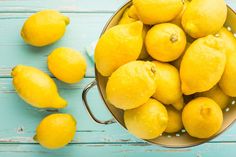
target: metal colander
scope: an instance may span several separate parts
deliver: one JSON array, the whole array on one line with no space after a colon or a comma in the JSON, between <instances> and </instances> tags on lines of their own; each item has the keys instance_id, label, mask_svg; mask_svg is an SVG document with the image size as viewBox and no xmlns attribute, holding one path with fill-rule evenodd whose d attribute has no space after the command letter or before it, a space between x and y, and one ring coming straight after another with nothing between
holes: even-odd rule
<instances>
[{"instance_id":1,"label":"metal colander","mask_svg":"<svg viewBox=\"0 0 236 157\"><path fill-rule=\"evenodd\" d=\"M113 123L117 121L120 124L125 128L126 128L124 123L123 116L124 112L110 104L106 98L106 93L105 91L108 78L103 76L97 71L96 66L95 69L96 79L85 87L82 96L84 103L91 117L98 123L107 125ZM151 140L145 140L145 141L158 145L166 147L180 148L183 147L189 147L201 144L206 142L214 138L222 133L232 124L233 124L236 119L236 101L234 100L233 99L223 111L224 119L222 127L220 131L213 137L206 139L200 139L192 137L183 129L179 132L174 134L170 134L164 133L161 136ZM114 117L115 118L110 120L104 121L102 121L96 118L91 111L87 101L87 93L92 87L97 85L100 94L106 106ZM103 29L102 34L107 30L112 27L116 25L117 25L125 10L126 9L132 5L132 3L128 2L116 12ZM228 14L225 26L229 31L234 32L236 32L236 14L228 5ZM235 38L236 34L234 33Z\"/></svg>"}]
</instances>

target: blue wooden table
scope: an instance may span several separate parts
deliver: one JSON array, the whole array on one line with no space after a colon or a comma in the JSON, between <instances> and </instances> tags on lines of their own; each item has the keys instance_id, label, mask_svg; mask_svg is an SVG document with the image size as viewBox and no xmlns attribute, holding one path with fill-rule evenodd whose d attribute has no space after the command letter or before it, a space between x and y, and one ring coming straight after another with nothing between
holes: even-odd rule
<instances>
[{"instance_id":1,"label":"blue wooden table","mask_svg":"<svg viewBox=\"0 0 236 157\"><path fill-rule=\"evenodd\" d=\"M104 125L96 124L88 115L82 103L81 94L84 87L94 79L94 75L93 62L85 55L85 47L98 38L101 31L106 22L119 7L127 1L125 0L0 0L0 157L55 157L106 156L133 156L138 157L145 156L173 156L177 157L190 156L195 156L199 157L204 156L236 156L236 124L220 136L213 140L202 145L190 148L176 149L169 149L149 144L132 136L118 124ZM67 85L55 80L59 88L61 95L68 100L70 106L60 111L73 114L76 118L78 123L78 129L74 140L65 148L58 150L48 150L43 148L35 142L32 138L35 133L36 126L44 116L51 113L48 111L34 108L29 106L18 97L11 84L12 79L10 75L12 67L18 64L23 64L37 67L50 74L46 65L46 59L48 54L54 49L61 46L71 47L81 51L87 59L88 67L86 76L79 84L73 85ZM59 10L71 18L71 22L64 37L57 43L44 48L37 48L26 45L21 38L19 33L23 23L28 16L37 11L50 8ZM111 114L106 109L95 87L89 94L89 100L96 115L101 119L105 120L111 118ZM229 6L236 10L236 0L226 0Z\"/></svg>"}]
</instances>

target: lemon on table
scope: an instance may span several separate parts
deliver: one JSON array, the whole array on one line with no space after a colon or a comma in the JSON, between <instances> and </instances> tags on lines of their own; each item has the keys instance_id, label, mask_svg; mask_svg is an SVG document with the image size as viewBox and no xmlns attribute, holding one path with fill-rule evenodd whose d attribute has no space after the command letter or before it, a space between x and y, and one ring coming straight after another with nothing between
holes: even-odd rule
<instances>
[{"instance_id":1,"label":"lemon on table","mask_svg":"<svg viewBox=\"0 0 236 157\"><path fill-rule=\"evenodd\" d=\"M13 83L14 87L21 98L29 104L35 107L42 108L62 108L66 107L67 103L58 93L57 87L53 80L45 73L40 70L33 67L21 65L17 65L12 71L11 75L12 75L13 79Z\"/></svg>"},{"instance_id":2,"label":"lemon on table","mask_svg":"<svg viewBox=\"0 0 236 157\"><path fill-rule=\"evenodd\" d=\"M60 39L64 34L66 30L66 26L70 23L69 17L68 17L54 10L44 10L34 14L27 19L24 24L21 31L21 35L25 42L31 45L39 47L48 45L53 43Z\"/></svg>"},{"instance_id":3,"label":"lemon on table","mask_svg":"<svg viewBox=\"0 0 236 157\"><path fill-rule=\"evenodd\" d=\"M55 77L64 82L69 83L76 83L80 81L84 76L86 71L86 61L84 57L82 56L80 52L74 49L63 47L61 47L54 50L53 51L48 57L48 67L50 71Z\"/></svg>"},{"instance_id":4,"label":"lemon on table","mask_svg":"<svg viewBox=\"0 0 236 157\"><path fill-rule=\"evenodd\" d=\"M180 57L184 50L185 50L186 42L186 37L184 32L181 28L174 24L168 23L162 23L164 24L159 24L152 27L148 32L146 36L145 42L146 48L149 54L155 59L163 62L167 62L172 61Z\"/></svg>"},{"instance_id":5,"label":"lemon on table","mask_svg":"<svg viewBox=\"0 0 236 157\"><path fill-rule=\"evenodd\" d=\"M188 5L182 17L182 25L184 29L188 34L194 38L197 38L206 36L215 33L220 30L224 23L225 23L227 15L227 8L226 4L224 0L192 0Z\"/></svg>"},{"instance_id":6,"label":"lemon on table","mask_svg":"<svg viewBox=\"0 0 236 157\"><path fill-rule=\"evenodd\" d=\"M95 49L95 55L94 55L96 67L100 74L104 76L109 76L119 67L124 64L128 63L128 62L136 60L139 56L140 55L143 43L142 34L143 24L139 21L128 24L124 24L115 26L111 28L103 34L99 40Z\"/></svg>"},{"instance_id":7,"label":"lemon on table","mask_svg":"<svg viewBox=\"0 0 236 157\"><path fill-rule=\"evenodd\" d=\"M210 90L205 92L199 93L196 94L197 97L208 97L214 100L221 108L222 109L224 109L230 102L231 98L224 93L219 87L217 84L216 86L215 86L211 89Z\"/></svg>"},{"instance_id":8,"label":"lemon on table","mask_svg":"<svg viewBox=\"0 0 236 157\"><path fill-rule=\"evenodd\" d=\"M203 97L199 97L189 102L185 107L182 113L182 118L183 124L187 132L192 136L198 138L208 138L214 136L220 129L222 125L223 119L223 114L220 107L219 106L216 102L209 98Z\"/></svg>"},{"instance_id":9,"label":"lemon on table","mask_svg":"<svg viewBox=\"0 0 236 157\"><path fill-rule=\"evenodd\" d=\"M152 139L157 137L161 135L167 127L168 121L168 116L167 111L163 104L154 99L149 99L146 103L137 108L129 110L124 111L124 118L125 126L127 127L128 131L135 135L136 136L143 139Z\"/></svg>"},{"instance_id":10,"label":"lemon on table","mask_svg":"<svg viewBox=\"0 0 236 157\"><path fill-rule=\"evenodd\" d=\"M73 117L72 115L68 114L60 113L56 113L58 114L52 114L46 117L41 121L37 127L36 132L36 136L35 134L34 139L40 143L43 147L50 149L58 149L63 147L69 143L74 137L76 130L76 121Z\"/></svg>"},{"instance_id":11,"label":"lemon on table","mask_svg":"<svg viewBox=\"0 0 236 157\"><path fill-rule=\"evenodd\" d=\"M126 110L127 109L132 109L137 107L143 104L148 101L148 100L154 93L156 89L156 84L157 72L156 74L157 69L154 63L142 61L132 61L122 66L115 71L108 80L107 84L106 89L107 100L113 105L118 108Z\"/></svg>"},{"instance_id":12,"label":"lemon on table","mask_svg":"<svg viewBox=\"0 0 236 157\"><path fill-rule=\"evenodd\" d=\"M133 4L137 11L140 19L143 23L152 25L155 24L160 23L167 22L175 18L181 11L183 7L183 3L182 0L133 0Z\"/></svg>"},{"instance_id":13,"label":"lemon on table","mask_svg":"<svg viewBox=\"0 0 236 157\"><path fill-rule=\"evenodd\" d=\"M180 74L182 90L185 95L189 95L193 94L197 92L202 92L206 91L210 89L218 83L221 78L222 74L223 74L226 61L226 57L224 49L224 44L220 38L215 37L211 35L209 35L209 36L197 39L190 46L185 53L182 60L180 68Z\"/></svg>"},{"instance_id":14,"label":"lemon on table","mask_svg":"<svg viewBox=\"0 0 236 157\"><path fill-rule=\"evenodd\" d=\"M153 62L156 66L156 72L158 76L156 80L156 90L153 96L156 99L164 104L172 104L177 102L182 96L181 86L180 82L179 73L177 69L173 66L167 63L162 63L157 61L153 61Z\"/></svg>"},{"instance_id":15,"label":"lemon on table","mask_svg":"<svg viewBox=\"0 0 236 157\"><path fill-rule=\"evenodd\" d=\"M178 111L172 107L171 106L167 106L166 109L167 109L168 117L168 124L166 130L165 128L165 132L170 133L175 133L179 131L183 128L182 117L182 115L180 111Z\"/></svg>"},{"instance_id":16,"label":"lemon on table","mask_svg":"<svg viewBox=\"0 0 236 157\"><path fill-rule=\"evenodd\" d=\"M227 61L226 59L226 64L224 72L222 77L219 83L220 88L222 89L224 93L232 97L236 97L236 82L235 84L236 76L236 40L233 34L226 29L227 28L223 28L218 32L219 38L223 39L224 44L225 42L226 55Z\"/></svg>"}]
</instances>

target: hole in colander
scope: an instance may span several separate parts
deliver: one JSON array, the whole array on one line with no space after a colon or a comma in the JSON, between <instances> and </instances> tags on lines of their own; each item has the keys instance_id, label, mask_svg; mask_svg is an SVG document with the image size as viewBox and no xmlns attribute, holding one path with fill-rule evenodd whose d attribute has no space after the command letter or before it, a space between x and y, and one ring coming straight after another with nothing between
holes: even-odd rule
<instances>
[{"instance_id":1,"label":"hole in colander","mask_svg":"<svg viewBox=\"0 0 236 157\"><path fill-rule=\"evenodd\" d=\"M236 33L234 33L234 37L236 37Z\"/></svg>"},{"instance_id":2,"label":"hole in colander","mask_svg":"<svg viewBox=\"0 0 236 157\"><path fill-rule=\"evenodd\" d=\"M225 112L228 112L230 109L228 106L225 110Z\"/></svg>"},{"instance_id":3,"label":"hole in colander","mask_svg":"<svg viewBox=\"0 0 236 157\"><path fill-rule=\"evenodd\" d=\"M168 139L169 138L173 137L171 135L167 135Z\"/></svg>"},{"instance_id":4,"label":"hole in colander","mask_svg":"<svg viewBox=\"0 0 236 157\"><path fill-rule=\"evenodd\" d=\"M231 103L231 105L235 105L236 101L234 99Z\"/></svg>"},{"instance_id":5,"label":"hole in colander","mask_svg":"<svg viewBox=\"0 0 236 157\"><path fill-rule=\"evenodd\" d=\"M179 137L181 135L178 133L176 133L176 137Z\"/></svg>"},{"instance_id":6,"label":"hole in colander","mask_svg":"<svg viewBox=\"0 0 236 157\"><path fill-rule=\"evenodd\" d=\"M184 133L187 131L184 129L182 129L181 132Z\"/></svg>"},{"instance_id":7,"label":"hole in colander","mask_svg":"<svg viewBox=\"0 0 236 157\"><path fill-rule=\"evenodd\" d=\"M230 26L227 27L228 31L231 31L232 30Z\"/></svg>"}]
</instances>

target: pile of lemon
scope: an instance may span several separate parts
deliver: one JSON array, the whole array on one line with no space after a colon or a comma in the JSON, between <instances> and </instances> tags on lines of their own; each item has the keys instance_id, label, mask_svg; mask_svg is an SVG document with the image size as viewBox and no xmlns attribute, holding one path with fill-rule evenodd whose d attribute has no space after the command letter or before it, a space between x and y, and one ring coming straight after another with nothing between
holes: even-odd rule
<instances>
[{"instance_id":1,"label":"pile of lemon","mask_svg":"<svg viewBox=\"0 0 236 157\"><path fill-rule=\"evenodd\" d=\"M133 0L130 8L126 9L118 24L105 32L101 37L96 47L95 54L95 59L96 67L100 74L105 77L109 77L106 87L106 97L109 102L116 107L124 110L124 121L127 128L131 133L140 138L145 139L153 139L159 137L163 132L172 133L178 132L184 127L189 135L198 138L208 138L214 136L221 128L223 121L223 115L222 111L236 95L236 39L230 31L223 27L227 17L227 7L224 0L193 0L189 1L177 0Z\"/></svg>"},{"instance_id":2,"label":"pile of lemon","mask_svg":"<svg viewBox=\"0 0 236 157\"><path fill-rule=\"evenodd\" d=\"M17 65L12 69L13 85L20 97L26 102L34 107L41 108L49 108L60 109L67 106L67 101L59 95L57 86L52 78L44 72L34 67L23 65ZM54 43L63 37L66 30L66 26L70 23L70 18L54 10L44 10L34 14L27 19L24 24L21 31L21 35L25 42L33 46L40 47L46 46ZM36 135L34 136L34 140L38 141L42 146L51 149L57 149L66 145L74 138L76 131L76 120L72 115L65 113L55 113L47 116L41 121L36 129ZM49 71L58 79L66 83L77 83L84 78L86 70L86 61L80 52L74 49L65 47L59 47L51 52L47 59L48 67Z\"/></svg>"}]
</instances>

